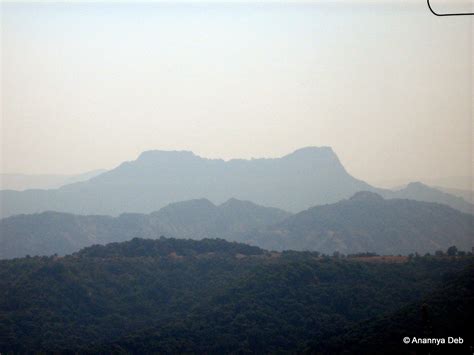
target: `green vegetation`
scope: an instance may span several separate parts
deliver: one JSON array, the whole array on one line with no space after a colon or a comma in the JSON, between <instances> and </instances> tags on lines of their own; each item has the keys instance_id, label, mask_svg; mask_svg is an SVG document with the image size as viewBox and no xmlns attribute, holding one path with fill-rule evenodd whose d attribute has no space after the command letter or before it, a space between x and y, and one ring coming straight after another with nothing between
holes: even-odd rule
<instances>
[{"instance_id":1,"label":"green vegetation","mask_svg":"<svg viewBox=\"0 0 474 355\"><path fill-rule=\"evenodd\" d=\"M474 245L474 216L460 212L445 205L404 199L383 199L380 195L370 192L359 192L349 199L332 204L314 207L291 216L278 223L264 227L255 232L248 233L247 237L239 240L262 248L272 250L314 250L329 254L336 252L348 254L367 252L374 252L385 255L408 254L417 252L421 254L433 253L438 249L446 250L449 246L454 245L461 250L469 252Z\"/></svg>"},{"instance_id":2,"label":"green vegetation","mask_svg":"<svg viewBox=\"0 0 474 355\"><path fill-rule=\"evenodd\" d=\"M385 354L401 354L405 353L420 354L472 354L474 339L472 331L473 327L474 303L474 265L473 264L457 275L446 277L446 282L434 292L423 299L386 316L381 316L338 331L321 343L314 342L305 350L309 353L349 353L380 354L381 348ZM461 337L464 341L459 344L403 344L402 339L407 336L411 339L415 338L443 339L448 343L448 337L456 338Z\"/></svg>"},{"instance_id":3,"label":"green vegetation","mask_svg":"<svg viewBox=\"0 0 474 355\"><path fill-rule=\"evenodd\" d=\"M247 245L207 239L200 241L162 238L158 240L134 239L128 242L90 247L67 257L34 257L0 261L0 352L110 352L215 353L240 352L297 352L333 349L338 334L347 329L355 329L408 308L415 319L417 304L434 294L448 312L454 304L443 301L444 294L439 291L451 287L459 291L457 284L451 285L462 271L472 263L472 256L456 256L400 258L399 262L378 261L377 256L343 257L323 257L311 252L294 252L272 253ZM458 296L466 302L472 298L472 288L463 290ZM347 350L354 346L350 336L345 342ZM465 317L473 317L471 308L466 310ZM458 329L455 324L451 330L455 337ZM387 331L383 334L389 338L392 332ZM399 326L388 322L386 327ZM376 262L366 262L373 257ZM466 272L472 277L472 269Z\"/></svg>"},{"instance_id":4,"label":"green vegetation","mask_svg":"<svg viewBox=\"0 0 474 355\"><path fill-rule=\"evenodd\" d=\"M171 204L149 215L134 213L123 214L118 217L102 216L84 216L53 212L46 212L39 214L15 216L0 220L0 259L39 255L66 255L91 245L126 241L136 237L156 239L160 236L195 239L218 238L250 244L269 250L309 250L332 254L350 254L372 252L385 255L434 253L439 249L445 250L453 244L462 251L470 251L473 245L474 216L462 213L447 206L410 200L386 200L372 192L359 192L350 199L333 204L314 207L293 215L279 209L259 206L247 201L232 199L218 206L205 199L193 200ZM455 253L458 249L447 252Z\"/></svg>"},{"instance_id":5,"label":"green vegetation","mask_svg":"<svg viewBox=\"0 0 474 355\"><path fill-rule=\"evenodd\" d=\"M228 240L235 240L240 235L251 230L278 222L289 216L287 212L274 208L259 206L250 202L231 199L218 206L205 199L198 199L171 204L149 215L134 213L123 214L118 217L103 216L97 215L85 216L54 212L46 212L38 214L14 216L0 220L0 259L5 259L30 255L66 255L95 244L103 244L126 241L136 237L156 239L161 235L172 237L196 239L223 237Z\"/></svg>"}]
</instances>

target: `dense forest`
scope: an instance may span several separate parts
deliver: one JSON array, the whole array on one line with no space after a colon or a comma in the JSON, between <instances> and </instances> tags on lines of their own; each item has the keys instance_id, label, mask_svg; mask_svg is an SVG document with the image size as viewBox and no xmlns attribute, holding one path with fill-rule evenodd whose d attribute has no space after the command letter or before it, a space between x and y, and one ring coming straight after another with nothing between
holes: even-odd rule
<instances>
[{"instance_id":1,"label":"dense forest","mask_svg":"<svg viewBox=\"0 0 474 355\"><path fill-rule=\"evenodd\" d=\"M461 353L472 354L474 341L472 332L474 309L474 267L472 263L458 275L450 277L436 291L419 301L404 307L393 313L348 327L337 333L332 334L324 343L313 342L308 350L312 353L355 353L376 354L380 353L380 349L384 349L384 353L400 354L404 353L423 354L456 354ZM411 339L415 338L444 339L446 344L405 344L400 340L407 336ZM456 339L460 337L463 341L456 344L449 344L448 336Z\"/></svg>"},{"instance_id":2,"label":"dense forest","mask_svg":"<svg viewBox=\"0 0 474 355\"><path fill-rule=\"evenodd\" d=\"M387 352L403 350L400 335L424 335L423 320L427 313L433 335L465 336L464 350L472 341L463 329L462 321L472 319L473 273L471 255L457 256L455 247L439 256L379 257L368 254L348 256L326 256L313 252L269 252L252 246L215 239L191 240L161 238L157 240L134 239L128 242L90 247L66 257L31 257L0 261L0 352L70 352L135 353L157 352L165 353L282 352L324 352L341 353L352 348L356 351L369 340L373 345L372 350L377 351L376 345L383 341ZM371 341L381 333L378 343Z\"/></svg>"}]
</instances>

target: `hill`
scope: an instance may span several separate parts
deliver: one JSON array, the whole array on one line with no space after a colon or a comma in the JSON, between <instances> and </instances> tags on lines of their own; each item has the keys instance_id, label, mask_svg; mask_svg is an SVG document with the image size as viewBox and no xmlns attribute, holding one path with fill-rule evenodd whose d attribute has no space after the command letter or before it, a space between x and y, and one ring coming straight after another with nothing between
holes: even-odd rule
<instances>
[{"instance_id":1,"label":"hill","mask_svg":"<svg viewBox=\"0 0 474 355\"><path fill-rule=\"evenodd\" d=\"M169 237L198 239L217 238L240 241L271 250L311 250L331 254L335 251L346 254L370 252L386 255L435 252L455 245L462 250L470 250L474 244L474 216L462 213L445 205L402 199L384 199L379 195L369 192L359 192L349 199L333 204L314 207L294 215L278 209L259 206L247 201L232 199L218 206L205 199L200 199L174 203L150 214L123 214L118 217L102 216L84 216L53 212L44 212L40 214L14 216L0 220L0 258L10 258L31 255L66 255L89 245L125 241L136 237L147 238L157 238L162 235Z\"/></svg>"},{"instance_id":2,"label":"hill","mask_svg":"<svg viewBox=\"0 0 474 355\"><path fill-rule=\"evenodd\" d=\"M289 217L279 223L248 234L241 240L271 250L314 250L330 254L336 251L344 253L374 252L384 254L432 253L439 249L443 250L452 245L456 245L461 249L470 251L474 243L474 216L462 213L445 205L402 199L383 199L380 195L370 192L359 192L349 199L333 204L314 207Z\"/></svg>"},{"instance_id":3,"label":"hill","mask_svg":"<svg viewBox=\"0 0 474 355\"><path fill-rule=\"evenodd\" d=\"M438 188L431 187L419 182L412 182L405 187L394 191L388 190L382 190L378 192L386 198L392 198L409 199L444 204L463 212L473 214L474 212L474 205L464 198L448 192L442 191Z\"/></svg>"},{"instance_id":4,"label":"hill","mask_svg":"<svg viewBox=\"0 0 474 355\"><path fill-rule=\"evenodd\" d=\"M81 214L118 215L122 213L151 213L171 203L205 197L214 203L220 204L233 197L242 200L248 200L261 205L277 207L289 211L300 211L316 204L334 202L347 197L358 191L372 189L369 185L352 177L348 174L330 147L311 147L301 149L283 157L272 159L232 160L206 159L185 151L148 151L141 154L136 161L125 162L116 168L99 175L87 181L68 185L52 190L0 191L0 217L41 212L50 210L54 211Z\"/></svg>"},{"instance_id":5,"label":"hill","mask_svg":"<svg viewBox=\"0 0 474 355\"><path fill-rule=\"evenodd\" d=\"M459 274L450 275L439 288L418 301L392 313L369 320L347 328L337 334L330 335L324 342L314 342L306 349L306 353L352 353L379 354L382 347L385 354L421 353L426 354L471 354L474 342L473 331L469 331L474 313L474 265L472 264ZM445 344L425 344L413 343L413 338L444 339ZM448 344L448 338L462 338L462 343ZM406 344L401 340L408 336L410 344Z\"/></svg>"},{"instance_id":6,"label":"hill","mask_svg":"<svg viewBox=\"0 0 474 355\"><path fill-rule=\"evenodd\" d=\"M401 263L371 263L335 258L321 258L315 253L296 252L270 253L255 247L218 240L193 241L162 238L158 240L134 239L128 242L90 247L67 257L39 257L0 261L0 353L46 352L137 353L222 353L237 352L272 353L277 351L296 352L303 350L315 339L325 340L330 335L369 320L392 313L425 297L441 286L449 275L455 275L472 262L472 257L445 258L441 257L417 258Z\"/></svg>"},{"instance_id":7,"label":"hill","mask_svg":"<svg viewBox=\"0 0 474 355\"><path fill-rule=\"evenodd\" d=\"M447 193L456 196L460 197L464 200L470 203L474 203L474 189L464 189L466 190L453 188L448 188L437 186L436 189Z\"/></svg>"},{"instance_id":8,"label":"hill","mask_svg":"<svg viewBox=\"0 0 474 355\"><path fill-rule=\"evenodd\" d=\"M312 206L333 203L349 197L359 191L370 191L377 192L388 198L408 198L422 201L443 203L467 213L474 213L473 205L456 196L451 195L418 183L398 191L379 189L353 177L345 170L334 151L329 147L306 147L280 158L243 160L237 159L228 161L202 158L186 151L145 151L136 160L123 163L116 168L98 175L86 181L69 184L57 189L16 191L6 190L0 191L0 218L16 215L53 211L87 215L93 214L117 216L123 213L151 213L171 203L205 197L216 204L220 204L233 197L266 206L270 206L293 212L299 212Z\"/></svg>"},{"instance_id":9,"label":"hill","mask_svg":"<svg viewBox=\"0 0 474 355\"><path fill-rule=\"evenodd\" d=\"M171 204L149 215L141 214L123 214L117 217L95 215L85 216L54 212L45 212L38 214L14 216L0 220L0 258L8 258L39 255L65 255L94 244L103 244L129 240L135 237L150 238L157 238L162 235L173 237L198 239L207 238L224 238L230 240L238 239L240 235L255 229L276 223L289 216L287 212L274 208L259 206L247 201L232 199L218 206L205 199L200 199Z\"/></svg>"}]
</instances>

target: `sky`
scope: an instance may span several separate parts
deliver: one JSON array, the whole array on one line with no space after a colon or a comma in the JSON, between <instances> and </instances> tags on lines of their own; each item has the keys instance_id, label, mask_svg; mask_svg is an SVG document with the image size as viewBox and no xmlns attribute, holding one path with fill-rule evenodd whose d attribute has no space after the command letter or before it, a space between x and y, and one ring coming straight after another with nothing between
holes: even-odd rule
<instances>
[{"instance_id":1,"label":"sky","mask_svg":"<svg viewBox=\"0 0 474 355\"><path fill-rule=\"evenodd\" d=\"M144 150L189 150L202 157L227 159L240 158L280 157L304 146L332 146L349 173L370 183L456 176L473 176L473 17L435 17L428 11L425 1L339 1L333 2L259 2L233 3L109 2L33 3L19 2L1 3L1 173L74 174L96 169L110 169L127 160L134 160ZM432 0L433 6L442 11L451 9L443 0Z\"/></svg>"}]
</instances>

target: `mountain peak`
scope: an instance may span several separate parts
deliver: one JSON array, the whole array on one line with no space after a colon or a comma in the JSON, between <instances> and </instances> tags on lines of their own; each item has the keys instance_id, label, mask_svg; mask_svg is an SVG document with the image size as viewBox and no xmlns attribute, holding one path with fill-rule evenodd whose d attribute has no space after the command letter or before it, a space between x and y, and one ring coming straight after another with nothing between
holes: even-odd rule
<instances>
[{"instance_id":1,"label":"mountain peak","mask_svg":"<svg viewBox=\"0 0 474 355\"><path fill-rule=\"evenodd\" d=\"M165 158L166 159L174 159L180 157L193 158L197 157L193 152L189 151L184 151L169 150L171 151L163 150L147 150L149 151L145 151L140 154L137 160L140 161L146 161Z\"/></svg>"},{"instance_id":2,"label":"mountain peak","mask_svg":"<svg viewBox=\"0 0 474 355\"><path fill-rule=\"evenodd\" d=\"M251 201L259 205L276 207L285 210L296 212L318 204L333 202L347 198L357 191L370 190L371 186L353 177L346 171L333 151L330 147L305 147L281 158L268 158L233 160L226 160L202 157L189 151L172 151L152 150L143 152L136 160L125 162L87 182L62 187L60 191L47 191L25 193L21 198L17 194L5 192L1 195L2 205L0 216L5 217L15 214L61 208L64 211L85 214L103 214L118 215L124 212L150 213L173 202L201 197L220 203L232 197Z\"/></svg>"},{"instance_id":3,"label":"mountain peak","mask_svg":"<svg viewBox=\"0 0 474 355\"><path fill-rule=\"evenodd\" d=\"M236 208L254 207L258 206L254 203L250 201L242 200L232 197L223 203L219 206L217 207L224 208Z\"/></svg>"},{"instance_id":4,"label":"mountain peak","mask_svg":"<svg viewBox=\"0 0 474 355\"><path fill-rule=\"evenodd\" d=\"M415 182L411 182L407 184L406 189L424 189L431 188L421 182L417 181Z\"/></svg>"},{"instance_id":5,"label":"mountain peak","mask_svg":"<svg viewBox=\"0 0 474 355\"><path fill-rule=\"evenodd\" d=\"M337 157L332 148L328 146L320 146L322 147L314 146L307 146L309 147L304 147L296 150L289 154L285 156L288 157L296 157L307 156L305 157L312 156L322 156L320 155L326 156Z\"/></svg>"},{"instance_id":6,"label":"mountain peak","mask_svg":"<svg viewBox=\"0 0 474 355\"><path fill-rule=\"evenodd\" d=\"M190 209L197 208L213 209L217 207L209 200L205 198L201 198L197 199L194 199L190 200L171 203L161 209L161 210L172 209L185 209L192 208Z\"/></svg>"},{"instance_id":7,"label":"mountain peak","mask_svg":"<svg viewBox=\"0 0 474 355\"><path fill-rule=\"evenodd\" d=\"M356 193L348 200L357 201L375 202L379 202L384 200L384 198L378 194L373 192L367 191L361 191Z\"/></svg>"}]
</instances>

